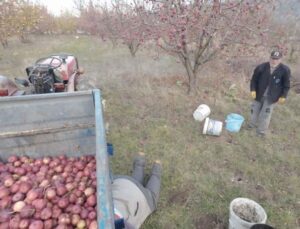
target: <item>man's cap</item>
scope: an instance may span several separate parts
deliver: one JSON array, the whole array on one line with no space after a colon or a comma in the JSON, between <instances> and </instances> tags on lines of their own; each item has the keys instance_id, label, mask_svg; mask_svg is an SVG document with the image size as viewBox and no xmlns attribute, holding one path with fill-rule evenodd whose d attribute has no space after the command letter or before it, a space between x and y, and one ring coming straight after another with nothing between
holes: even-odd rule
<instances>
[{"instance_id":1,"label":"man's cap","mask_svg":"<svg viewBox=\"0 0 300 229\"><path fill-rule=\"evenodd\" d=\"M271 54L271 58L274 59L278 59L282 58L282 53L279 51L272 51Z\"/></svg>"}]
</instances>

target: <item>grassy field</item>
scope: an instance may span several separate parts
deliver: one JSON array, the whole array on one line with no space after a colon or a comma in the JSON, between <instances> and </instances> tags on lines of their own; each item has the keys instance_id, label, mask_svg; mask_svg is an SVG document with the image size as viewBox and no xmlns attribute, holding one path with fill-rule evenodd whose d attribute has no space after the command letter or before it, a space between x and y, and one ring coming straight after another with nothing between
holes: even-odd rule
<instances>
[{"instance_id":1,"label":"grassy field","mask_svg":"<svg viewBox=\"0 0 300 229\"><path fill-rule=\"evenodd\" d=\"M13 40L8 49L0 49L0 74L12 77L25 75L24 68L39 58L55 52L70 52L77 56L81 66L85 68L85 77L81 82L86 85L100 88L107 103L105 119L109 126L107 140L114 144L116 154L110 161L114 174L130 174L132 159L138 152L145 152L148 162L146 170L150 171L152 161L159 158L163 164L162 186L158 209L142 226L146 229L166 229L179 228L217 229L228 228L229 204L235 197L246 197L261 203L268 215L268 223L279 229L300 229L300 95L296 95L292 90L285 105L279 105L275 108L270 127L270 135L263 139L257 137L254 130L249 131L244 128L237 134L231 134L224 129L220 137L202 135L203 124L193 120L192 114L199 104L206 103L212 108L211 118L223 121L229 113L238 112L248 119L251 100L248 94L249 77L243 72L233 72L231 67L221 61L212 63L203 68L199 82L199 87L195 95L187 95L184 75L184 71L175 59L153 51L141 50L134 59L130 57L129 51L123 46L114 48L94 38L86 37L76 38L72 36L60 37L35 37L33 43L23 44Z\"/></svg>"}]
</instances>

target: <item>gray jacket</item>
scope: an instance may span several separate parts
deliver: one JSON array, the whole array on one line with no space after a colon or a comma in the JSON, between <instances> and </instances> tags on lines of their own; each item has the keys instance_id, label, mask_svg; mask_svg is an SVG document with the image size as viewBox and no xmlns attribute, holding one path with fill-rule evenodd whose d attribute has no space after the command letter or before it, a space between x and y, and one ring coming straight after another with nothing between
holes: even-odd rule
<instances>
[{"instance_id":1,"label":"gray jacket","mask_svg":"<svg viewBox=\"0 0 300 229\"><path fill-rule=\"evenodd\" d=\"M138 229L143 223L147 217L151 214L153 210L149 204L147 200L146 196L143 191L148 191L140 185L140 187L131 177L123 176L114 179L112 185L112 195L114 207L121 213L123 217L125 222L126 228Z\"/></svg>"}]
</instances>

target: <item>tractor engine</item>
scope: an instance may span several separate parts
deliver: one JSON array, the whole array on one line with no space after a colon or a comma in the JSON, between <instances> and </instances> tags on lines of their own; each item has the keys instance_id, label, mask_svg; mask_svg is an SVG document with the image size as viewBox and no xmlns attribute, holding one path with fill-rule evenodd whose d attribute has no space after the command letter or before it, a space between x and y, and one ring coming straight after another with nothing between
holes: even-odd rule
<instances>
[{"instance_id":1,"label":"tractor engine","mask_svg":"<svg viewBox=\"0 0 300 229\"><path fill-rule=\"evenodd\" d=\"M35 95L36 94L51 93L55 93L54 83L56 83L55 81L55 77L54 72L52 68L48 66L34 66L36 67L31 67L26 69L30 83L33 85Z\"/></svg>"},{"instance_id":2,"label":"tractor engine","mask_svg":"<svg viewBox=\"0 0 300 229\"><path fill-rule=\"evenodd\" d=\"M83 74L83 69L78 69L78 63L77 59L74 55L68 54L56 54L58 55L53 55L37 60L34 65L26 68L27 79L23 79L15 78L15 82L25 87L30 87L28 94L39 94L61 92L72 92L77 90L77 80L80 75Z\"/></svg>"}]
</instances>

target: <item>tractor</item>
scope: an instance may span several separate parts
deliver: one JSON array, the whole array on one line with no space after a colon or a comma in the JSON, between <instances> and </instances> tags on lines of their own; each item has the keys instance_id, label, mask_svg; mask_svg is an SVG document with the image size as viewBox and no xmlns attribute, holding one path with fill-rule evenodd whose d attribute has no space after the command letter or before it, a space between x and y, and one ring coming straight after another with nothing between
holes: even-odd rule
<instances>
[{"instance_id":1,"label":"tractor","mask_svg":"<svg viewBox=\"0 0 300 229\"><path fill-rule=\"evenodd\" d=\"M69 54L55 54L37 60L32 66L26 68L27 79L23 79L15 78L15 83L11 80L7 79L6 77L0 76L0 96L10 96L30 94L42 94L46 93L67 92L77 91L77 85L79 76L83 74L83 70L79 67L77 58L73 55ZM27 89L23 91L19 91L17 84L23 85Z\"/></svg>"}]
</instances>

